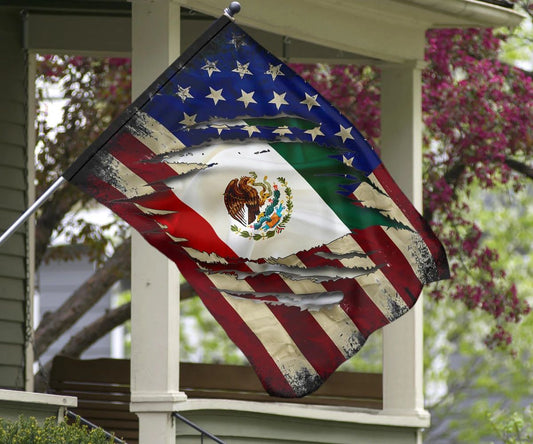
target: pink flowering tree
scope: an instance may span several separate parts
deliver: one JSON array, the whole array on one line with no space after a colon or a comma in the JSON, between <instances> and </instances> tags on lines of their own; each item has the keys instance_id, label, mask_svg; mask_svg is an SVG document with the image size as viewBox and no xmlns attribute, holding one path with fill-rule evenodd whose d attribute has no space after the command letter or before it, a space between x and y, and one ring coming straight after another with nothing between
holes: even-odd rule
<instances>
[{"instance_id":1,"label":"pink flowering tree","mask_svg":"<svg viewBox=\"0 0 533 444\"><path fill-rule=\"evenodd\" d=\"M447 249L452 273L450 280L433 286L428 294L437 301L445 297L458 300L470 310L480 310L491 315L493 322L492 330L485 340L491 346L505 346L512 340L506 325L518 322L530 309L524 297L518 297L515 284L506 280L506 271L497 264L498 251L484 246L482 230L469 214L468 196L472 187L479 186L488 190L504 183L515 189L521 188L525 180L533 178L533 168L526 163L532 156L533 129L532 124L533 83L529 74L498 61L498 52L504 35L497 35L490 29L446 29L428 31L427 36L426 57L427 67L423 72L424 214ZM296 65L295 69L352 120L369 141L379 150L380 113L379 70L369 67L342 66Z\"/></svg>"}]
</instances>

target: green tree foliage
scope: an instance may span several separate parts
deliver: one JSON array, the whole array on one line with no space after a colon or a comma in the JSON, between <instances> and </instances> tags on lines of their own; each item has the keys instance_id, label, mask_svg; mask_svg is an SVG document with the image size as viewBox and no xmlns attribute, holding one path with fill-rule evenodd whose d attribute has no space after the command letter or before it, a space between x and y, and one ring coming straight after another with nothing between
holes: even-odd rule
<instances>
[{"instance_id":1,"label":"green tree foliage","mask_svg":"<svg viewBox=\"0 0 533 444\"><path fill-rule=\"evenodd\" d=\"M55 56L37 56L37 110L35 162L36 166L35 181L37 195L41 195L130 102L131 65L128 59L98 59L85 57ZM76 259L80 255L79 243L84 245L84 253L98 264L95 273L77 289L57 311L44 314L34 334L34 353L36 360L120 279L130 277L130 243L127 238L128 228L116 218L110 215L104 224L88 220L86 210L96 205L75 187L64 186L53 194L36 213L35 264L37 269L43 261L52 259L67 260ZM60 125L49 125L47 115L48 86L60 86L65 102ZM78 357L90 344L85 341L77 341L78 346L62 352ZM45 363L43 372L36 379L36 389L43 389L46 385L46 373L51 363ZM93 343L110 329L99 328L101 335L93 335ZM50 248L56 238L62 238L62 244ZM119 316L118 321L124 322L124 316Z\"/></svg>"},{"instance_id":2,"label":"green tree foliage","mask_svg":"<svg viewBox=\"0 0 533 444\"><path fill-rule=\"evenodd\" d=\"M425 356L427 407L432 412L432 426L427 433L427 442L478 442L496 437L493 425L489 419L495 411L499 411L499 424L507 413L510 419L513 414L522 412L525 406L533 401L533 391L529 382L533 376L533 356L530 349L533 338L533 315L529 314L519 323L509 327L513 340L509 348L488 350L483 341L489 328L488 315L478 311L464 310L453 301L448 299L439 300L427 299L425 307ZM530 203L533 198L533 186L529 185L517 192L502 185L492 192L488 192L479 187L472 191L470 197L471 216L476 220L483 232L482 245L499 251L498 266L506 271L508 279L516 283L517 294L527 295L533 286L532 269L533 248L529 239L533 224L533 214Z\"/></svg>"},{"instance_id":3,"label":"green tree foliage","mask_svg":"<svg viewBox=\"0 0 533 444\"><path fill-rule=\"evenodd\" d=\"M493 427L496 434L504 444L527 444L533 442L533 411L530 406L523 411L514 413L510 415L500 412L490 415L489 419Z\"/></svg>"}]
</instances>

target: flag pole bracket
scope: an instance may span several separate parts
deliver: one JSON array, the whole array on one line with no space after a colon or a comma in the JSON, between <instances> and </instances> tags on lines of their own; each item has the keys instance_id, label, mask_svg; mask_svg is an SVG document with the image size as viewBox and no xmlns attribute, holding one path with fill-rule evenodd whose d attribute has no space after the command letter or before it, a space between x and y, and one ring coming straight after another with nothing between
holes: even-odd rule
<instances>
[{"instance_id":1,"label":"flag pole bracket","mask_svg":"<svg viewBox=\"0 0 533 444\"><path fill-rule=\"evenodd\" d=\"M224 9L224 15L234 22L235 18L235 14L239 13L241 9L241 6L239 2L235 1L232 1L228 7Z\"/></svg>"}]
</instances>

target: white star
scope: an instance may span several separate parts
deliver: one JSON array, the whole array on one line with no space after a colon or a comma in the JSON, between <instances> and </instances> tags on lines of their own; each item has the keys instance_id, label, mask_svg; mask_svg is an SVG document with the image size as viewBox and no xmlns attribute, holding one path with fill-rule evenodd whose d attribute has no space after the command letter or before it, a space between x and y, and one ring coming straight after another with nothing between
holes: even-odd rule
<instances>
[{"instance_id":1,"label":"white star","mask_svg":"<svg viewBox=\"0 0 533 444\"><path fill-rule=\"evenodd\" d=\"M209 87L210 91L211 91L209 95L206 96L206 98L211 98L214 102L215 105L217 105L218 101L223 101L227 100L222 96L222 93L223 89L216 90L211 87Z\"/></svg>"},{"instance_id":2,"label":"white star","mask_svg":"<svg viewBox=\"0 0 533 444\"><path fill-rule=\"evenodd\" d=\"M188 127L191 126L196 125L196 120L197 114L189 115L186 113L184 113L184 118L183 120L178 123L180 123Z\"/></svg>"},{"instance_id":3,"label":"white star","mask_svg":"<svg viewBox=\"0 0 533 444\"><path fill-rule=\"evenodd\" d=\"M212 74L214 72L222 72L217 68L216 64L218 63L218 60L214 61L210 61L206 59L205 62L207 63L200 69L205 70L209 73L208 74L210 78Z\"/></svg>"},{"instance_id":4,"label":"white star","mask_svg":"<svg viewBox=\"0 0 533 444\"><path fill-rule=\"evenodd\" d=\"M353 166L354 157L349 158L344 155L343 156L343 164L344 164L350 167L354 167Z\"/></svg>"},{"instance_id":5,"label":"white star","mask_svg":"<svg viewBox=\"0 0 533 444\"><path fill-rule=\"evenodd\" d=\"M252 91L248 93L241 89L241 97L236 100L244 103L245 109L251 103L257 103L253 98L253 93L254 95L255 91Z\"/></svg>"},{"instance_id":6,"label":"white star","mask_svg":"<svg viewBox=\"0 0 533 444\"><path fill-rule=\"evenodd\" d=\"M324 136L320 129L320 126L318 126L311 129L309 129L303 132L311 135L313 142L317 136Z\"/></svg>"},{"instance_id":7,"label":"white star","mask_svg":"<svg viewBox=\"0 0 533 444\"><path fill-rule=\"evenodd\" d=\"M187 98L193 98L193 97L190 93L190 86L185 88L184 88L179 85L178 86L178 92L176 93L180 99L184 102Z\"/></svg>"},{"instance_id":8,"label":"white star","mask_svg":"<svg viewBox=\"0 0 533 444\"><path fill-rule=\"evenodd\" d=\"M260 129L259 131L256 126L253 126L247 125L240 128L244 131L248 132L248 136L251 137L255 132L260 133Z\"/></svg>"},{"instance_id":9,"label":"white star","mask_svg":"<svg viewBox=\"0 0 533 444\"><path fill-rule=\"evenodd\" d=\"M250 62L248 62L244 64L242 64L238 61L236 61L237 65L237 68L233 69L232 72L235 72L239 74L241 79L243 79L244 75L253 75L248 69Z\"/></svg>"},{"instance_id":10,"label":"white star","mask_svg":"<svg viewBox=\"0 0 533 444\"><path fill-rule=\"evenodd\" d=\"M288 134L292 134L292 131L288 129L288 126L280 126L280 127L273 131L272 132L281 136Z\"/></svg>"},{"instance_id":11,"label":"white star","mask_svg":"<svg viewBox=\"0 0 533 444\"><path fill-rule=\"evenodd\" d=\"M281 64L275 66L269 63L269 68L265 73L265 74L269 74L272 76L272 80L275 80L278 75L283 76L284 76L284 74L281 70Z\"/></svg>"},{"instance_id":12,"label":"white star","mask_svg":"<svg viewBox=\"0 0 533 444\"><path fill-rule=\"evenodd\" d=\"M317 99L318 94L313 95L315 96L310 96L309 94L305 93L306 98L302 101L299 103L306 105L307 105L309 111L314 106L320 106L317 101L316 99Z\"/></svg>"},{"instance_id":13,"label":"white star","mask_svg":"<svg viewBox=\"0 0 533 444\"><path fill-rule=\"evenodd\" d=\"M277 92L273 91L273 99L267 103L272 103L276 105L277 109L279 110L282 105L288 105L288 103L285 99L286 93L278 94Z\"/></svg>"},{"instance_id":14,"label":"white star","mask_svg":"<svg viewBox=\"0 0 533 444\"><path fill-rule=\"evenodd\" d=\"M346 128L339 124L340 128L339 132L335 133L335 135L340 137L341 138L343 143L345 143L346 139L352 139L353 141L354 137L351 134L351 127L346 127Z\"/></svg>"},{"instance_id":15,"label":"white star","mask_svg":"<svg viewBox=\"0 0 533 444\"><path fill-rule=\"evenodd\" d=\"M211 128L217 129L219 136L223 130L229 130L229 127L225 124L213 124L212 123Z\"/></svg>"},{"instance_id":16,"label":"white star","mask_svg":"<svg viewBox=\"0 0 533 444\"><path fill-rule=\"evenodd\" d=\"M232 34L232 39L228 42L233 45L234 45L235 49L239 49L242 46L246 46L246 43L244 42L245 36L241 34Z\"/></svg>"}]
</instances>

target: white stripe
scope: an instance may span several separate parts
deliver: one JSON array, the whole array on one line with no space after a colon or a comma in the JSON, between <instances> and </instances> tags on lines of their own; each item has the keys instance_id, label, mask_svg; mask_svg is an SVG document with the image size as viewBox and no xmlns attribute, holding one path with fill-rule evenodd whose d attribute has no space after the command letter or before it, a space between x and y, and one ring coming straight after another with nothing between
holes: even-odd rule
<instances>
[{"instance_id":1,"label":"white stripe","mask_svg":"<svg viewBox=\"0 0 533 444\"><path fill-rule=\"evenodd\" d=\"M163 227L165 233L172 241L177 243L186 242L187 240L188 239L176 237L167 232Z\"/></svg>"},{"instance_id":2,"label":"white stripe","mask_svg":"<svg viewBox=\"0 0 533 444\"><path fill-rule=\"evenodd\" d=\"M147 182L132 171L121 162L106 151L100 150L98 153L99 160L106 167L105 172L100 169L95 169L94 174L102 180L118 190L128 198L133 198L153 193L155 191Z\"/></svg>"},{"instance_id":3,"label":"white stripe","mask_svg":"<svg viewBox=\"0 0 533 444\"><path fill-rule=\"evenodd\" d=\"M201 262L208 263L223 264L227 264L227 260L211 252L211 254L193 249L189 247L184 246L183 249L194 259Z\"/></svg>"},{"instance_id":4,"label":"white stripe","mask_svg":"<svg viewBox=\"0 0 533 444\"><path fill-rule=\"evenodd\" d=\"M176 137L164 126L147 114L139 110L126 127L130 133L157 155L167 154L181 150L186 146Z\"/></svg>"},{"instance_id":5,"label":"white stripe","mask_svg":"<svg viewBox=\"0 0 533 444\"><path fill-rule=\"evenodd\" d=\"M288 267L284 265L265 263L260 264L247 262L252 271L231 270L231 273L235 273L239 279L244 279L247 277L254 276L258 274L269 275L276 274L295 281L309 279L318 283L322 282L354 278L364 274L370 274L376 271L376 267L365 269L352 268L348 267L321 266L312 268L298 267Z\"/></svg>"},{"instance_id":6,"label":"white stripe","mask_svg":"<svg viewBox=\"0 0 533 444\"><path fill-rule=\"evenodd\" d=\"M185 146L179 139L164 126L147 114L139 110L126 127L130 133L132 135L149 149L156 155L163 155L178 152L183 150ZM185 163L168 162L166 158L160 160L171 168L179 175L208 167L204 164L199 163L195 164L189 162Z\"/></svg>"},{"instance_id":7,"label":"white stripe","mask_svg":"<svg viewBox=\"0 0 533 444\"><path fill-rule=\"evenodd\" d=\"M141 205L136 203L133 204L139 209L139 210L145 214L150 215L162 215L175 214L176 212L177 211L162 210L150 208Z\"/></svg>"},{"instance_id":8,"label":"white stripe","mask_svg":"<svg viewBox=\"0 0 533 444\"><path fill-rule=\"evenodd\" d=\"M352 268L372 268L380 264L376 264L372 261L371 256L367 256L367 254L354 240L351 235L347 235L335 240L327 245L327 248L333 253L339 256L354 253L354 256L350 258L344 258L342 262L346 266ZM356 255L355 253L359 253L361 255Z\"/></svg>"},{"instance_id":9,"label":"white stripe","mask_svg":"<svg viewBox=\"0 0 533 444\"><path fill-rule=\"evenodd\" d=\"M363 183L355 190L354 195L364 206L376 208L382 210L384 214L398 221L412 229L413 231L402 229L389 228L382 231L385 233L403 254L411 266L415 274L421 282L425 282L425 268L421 266L421 256L426 260L432 257L431 253L427 246L421 237L412 226L405 214L399 209L393 200L387 194L379 182L378 178L372 173L368 177L376 187L378 187L384 194L379 193L367 183Z\"/></svg>"},{"instance_id":10,"label":"white stripe","mask_svg":"<svg viewBox=\"0 0 533 444\"><path fill-rule=\"evenodd\" d=\"M354 355L362 347L361 340L362 336L357 327L339 304L338 305L323 309L317 312L313 311L310 313L315 319L347 359Z\"/></svg>"}]
</instances>

